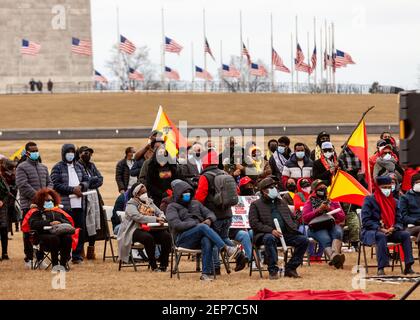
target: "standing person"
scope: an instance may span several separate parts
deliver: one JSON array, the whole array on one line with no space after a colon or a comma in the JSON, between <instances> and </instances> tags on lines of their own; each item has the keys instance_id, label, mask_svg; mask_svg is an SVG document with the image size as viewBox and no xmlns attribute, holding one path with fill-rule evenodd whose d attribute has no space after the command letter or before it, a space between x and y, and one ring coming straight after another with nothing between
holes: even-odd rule
<instances>
[{"instance_id":1,"label":"standing person","mask_svg":"<svg viewBox=\"0 0 420 320\"><path fill-rule=\"evenodd\" d=\"M341 207L340 203L338 202L328 200L328 193L326 184L320 180L315 180L312 184L311 188L313 192L305 204L302 213L303 219L305 224L310 224L312 220L319 216L335 209L339 209L339 211L333 215L334 221L332 226L328 228L323 228L315 229L309 226L308 236L313 238L319 242L324 249L325 254L330 261L328 265L333 265L337 269L342 268L345 261L345 255L341 253L343 231L340 225L345 219L345 214Z\"/></svg>"},{"instance_id":2,"label":"standing person","mask_svg":"<svg viewBox=\"0 0 420 320\"><path fill-rule=\"evenodd\" d=\"M287 136L283 136L279 138L278 141L279 146L281 145L285 147L285 151L283 155L284 155L286 159L289 159L292 153L292 151L290 148L290 146L291 142L289 137Z\"/></svg>"},{"instance_id":3,"label":"standing person","mask_svg":"<svg viewBox=\"0 0 420 320\"><path fill-rule=\"evenodd\" d=\"M189 162L190 165L194 166L194 172L196 172L198 176L203 170L203 164L202 157L204 153L203 152L203 147L200 142L194 142L194 143L191 148L191 152L188 158Z\"/></svg>"},{"instance_id":4,"label":"standing person","mask_svg":"<svg viewBox=\"0 0 420 320\"><path fill-rule=\"evenodd\" d=\"M51 79L49 79L47 84L47 88L50 93L52 94L53 92L53 83Z\"/></svg>"},{"instance_id":5,"label":"standing person","mask_svg":"<svg viewBox=\"0 0 420 320\"><path fill-rule=\"evenodd\" d=\"M101 239L106 236L105 215L103 208L104 203L101 195L99 189L103 184L103 177L95 165L91 160L94 151L91 147L83 146L78 149L79 162L83 167L85 171L84 173L89 177L89 188L92 190L96 190L97 194L90 194L86 196L86 219L85 223L86 227L86 236L89 244L87 250L86 258L89 260L95 260L95 242L96 238Z\"/></svg>"},{"instance_id":6,"label":"standing person","mask_svg":"<svg viewBox=\"0 0 420 320\"><path fill-rule=\"evenodd\" d=\"M280 238L284 237L286 244L294 247L293 257L286 263L284 277L300 278L296 270L302 264L304 255L308 246L309 242L307 237L302 235L298 232L297 225L290 215L290 211L286 202L279 199L279 193L275 181L271 178L264 178L259 185L259 189L261 193L261 198L250 204L249 218L251 227L255 235L254 243L258 246L263 244L265 248L265 254L268 260L269 280L279 279L278 254L277 248L281 243ZM275 227L274 219L277 219L280 226L281 232Z\"/></svg>"},{"instance_id":7,"label":"standing person","mask_svg":"<svg viewBox=\"0 0 420 320\"><path fill-rule=\"evenodd\" d=\"M278 145L278 143L276 139L270 139L267 144L268 150L266 152L264 159L267 161L269 161L272 156L277 149Z\"/></svg>"},{"instance_id":8,"label":"standing person","mask_svg":"<svg viewBox=\"0 0 420 320\"><path fill-rule=\"evenodd\" d=\"M285 163L282 174L282 183L284 188L286 187L287 181L290 178L297 180L301 178L311 178L313 169L313 163L311 159L306 155L305 150L305 145L299 142L294 145L294 153L286 163Z\"/></svg>"},{"instance_id":9,"label":"standing person","mask_svg":"<svg viewBox=\"0 0 420 320\"><path fill-rule=\"evenodd\" d=\"M40 93L42 93L43 89L43 84L41 80L38 80L37 84L37 88Z\"/></svg>"},{"instance_id":10,"label":"standing person","mask_svg":"<svg viewBox=\"0 0 420 320\"><path fill-rule=\"evenodd\" d=\"M141 183L146 184L146 178L147 176L150 163L153 159L153 157L152 157L145 160L141 159L135 162L131 170L130 171L130 175L133 176L137 177L138 179L137 181ZM164 139L160 137L157 137L151 141L151 149L152 147L154 153L155 152L164 144Z\"/></svg>"},{"instance_id":11,"label":"standing person","mask_svg":"<svg viewBox=\"0 0 420 320\"><path fill-rule=\"evenodd\" d=\"M330 142L330 134L325 131L323 131L317 135L316 146L314 150L311 151L310 157L312 161L316 161L316 160L320 159L322 152L322 143L326 142Z\"/></svg>"},{"instance_id":12,"label":"standing person","mask_svg":"<svg viewBox=\"0 0 420 320\"><path fill-rule=\"evenodd\" d=\"M83 167L75 158L76 149L73 144L64 144L61 151L62 161L58 162L52 169L51 174L51 179L53 182L54 189L58 192L61 197L64 208L64 211L68 212L73 219L76 228L80 228L79 239L77 247L72 253L72 261L75 265L83 262L84 233L86 228L85 221L85 215L82 192L89 190L89 178Z\"/></svg>"},{"instance_id":13,"label":"standing person","mask_svg":"<svg viewBox=\"0 0 420 320\"><path fill-rule=\"evenodd\" d=\"M144 163L144 161L152 158L155 150L154 151L153 145L157 138L160 134L161 132L157 130L153 130L150 134L146 145L142 148L141 148L135 153L134 160L138 161L142 159Z\"/></svg>"},{"instance_id":14,"label":"standing person","mask_svg":"<svg viewBox=\"0 0 420 320\"><path fill-rule=\"evenodd\" d=\"M362 209L362 237L361 241L367 245L376 245L376 253L378 264L378 270L377 274L381 276L385 275L384 268L389 266L389 257L388 253L387 242L392 242L401 243L404 255L405 268L404 275L416 273L411 268L414 263L411 241L409 232L403 230L403 223L402 218L397 209L397 202L392 195L392 179L388 176L381 176L376 179L376 186L374 194L366 197Z\"/></svg>"},{"instance_id":15,"label":"standing person","mask_svg":"<svg viewBox=\"0 0 420 320\"><path fill-rule=\"evenodd\" d=\"M40 162L40 155L38 147L35 142L29 142L25 145L26 159L17 166L16 173L16 183L20 196L20 203L23 219L31 207L33 199L34 199L36 192L44 188L52 188L53 186L47 167ZM33 250L31 242L29 240L29 233L24 232L23 235L25 259L24 259L26 268L32 268ZM37 259L42 260L42 252L39 252ZM44 262L40 267L44 269L47 265Z\"/></svg>"},{"instance_id":16,"label":"standing person","mask_svg":"<svg viewBox=\"0 0 420 320\"><path fill-rule=\"evenodd\" d=\"M137 176L130 176L130 171L133 167L134 163L134 156L136 152L134 147L127 147L125 150L125 157L117 163L116 167L115 178L117 185L119 193L125 193L133 184L137 182Z\"/></svg>"},{"instance_id":17,"label":"standing person","mask_svg":"<svg viewBox=\"0 0 420 320\"><path fill-rule=\"evenodd\" d=\"M233 136L226 139L225 144L225 148L221 154L220 152L218 164L219 169L223 170L225 165L235 166L233 165L239 166L239 169L242 170L244 169L245 161L245 153L244 148L238 145L234 137Z\"/></svg>"},{"instance_id":18,"label":"standing person","mask_svg":"<svg viewBox=\"0 0 420 320\"><path fill-rule=\"evenodd\" d=\"M332 180L335 175L337 171L339 166L334 148L331 142L323 142L321 147L322 151L320 158L314 162L313 167L313 171L312 176L313 180L321 179L327 183L327 186L331 185Z\"/></svg>"},{"instance_id":19,"label":"standing person","mask_svg":"<svg viewBox=\"0 0 420 320\"><path fill-rule=\"evenodd\" d=\"M34 79L32 78L29 83L31 93L32 92L36 91L35 90L36 83Z\"/></svg>"},{"instance_id":20,"label":"standing person","mask_svg":"<svg viewBox=\"0 0 420 320\"><path fill-rule=\"evenodd\" d=\"M290 155L287 151L288 149L286 137L281 137L279 140L277 148L273 153L269 160L269 164L273 175L275 175L278 179L282 180L282 171L283 173L284 166L289 159L290 159Z\"/></svg>"}]
</instances>

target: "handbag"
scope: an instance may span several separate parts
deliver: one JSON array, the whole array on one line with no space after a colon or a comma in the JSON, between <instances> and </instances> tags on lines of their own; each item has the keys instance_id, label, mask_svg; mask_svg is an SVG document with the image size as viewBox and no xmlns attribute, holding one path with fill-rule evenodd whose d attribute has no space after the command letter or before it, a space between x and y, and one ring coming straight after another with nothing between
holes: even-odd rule
<instances>
[{"instance_id":1,"label":"handbag","mask_svg":"<svg viewBox=\"0 0 420 320\"><path fill-rule=\"evenodd\" d=\"M71 224L67 223L61 223L56 225L55 226L54 224L50 230L50 233L56 235L71 235L75 233L75 229Z\"/></svg>"},{"instance_id":2,"label":"handbag","mask_svg":"<svg viewBox=\"0 0 420 320\"><path fill-rule=\"evenodd\" d=\"M328 230L334 227L335 223L335 221L334 217L328 214L325 213L311 220L308 225L311 230L316 231L326 229Z\"/></svg>"}]
</instances>

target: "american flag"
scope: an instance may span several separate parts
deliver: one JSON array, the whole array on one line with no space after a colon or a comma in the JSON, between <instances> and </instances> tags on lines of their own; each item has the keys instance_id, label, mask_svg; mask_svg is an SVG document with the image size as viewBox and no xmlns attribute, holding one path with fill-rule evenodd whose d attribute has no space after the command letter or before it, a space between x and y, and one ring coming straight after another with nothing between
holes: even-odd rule
<instances>
[{"instance_id":1,"label":"american flag","mask_svg":"<svg viewBox=\"0 0 420 320\"><path fill-rule=\"evenodd\" d=\"M213 78L209 72L197 66L195 66L195 73L196 77L204 79L209 81L213 80Z\"/></svg>"},{"instance_id":2,"label":"american flag","mask_svg":"<svg viewBox=\"0 0 420 320\"><path fill-rule=\"evenodd\" d=\"M209 53L209 54L215 62L215 59L212 52L208 42L206 37L205 40L204 49L205 53Z\"/></svg>"},{"instance_id":3,"label":"american flag","mask_svg":"<svg viewBox=\"0 0 420 320\"><path fill-rule=\"evenodd\" d=\"M106 83L109 81L97 71L95 69L94 81L96 81L102 83Z\"/></svg>"},{"instance_id":4,"label":"american flag","mask_svg":"<svg viewBox=\"0 0 420 320\"><path fill-rule=\"evenodd\" d=\"M355 64L355 63L352 59L352 58L349 54L339 50L336 50L336 60L335 62L337 67L341 66L345 66L348 64Z\"/></svg>"},{"instance_id":5,"label":"american flag","mask_svg":"<svg viewBox=\"0 0 420 320\"><path fill-rule=\"evenodd\" d=\"M134 53L136 50L136 46L130 41L126 38L124 36L120 35L120 47L119 45L120 50L130 55Z\"/></svg>"},{"instance_id":6,"label":"american flag","mask_svg":"<svg viewBox=\"0 0 420 320\"><path fill-rule=\"evenodd\" d=\"M317 50L315 45L311 59L311 63L312 63L311 69L312 71L316 69L317 63Z\"/></svg>"},{"instance_id":7,"label":"american flag","mask_svg":"<svg viewBox=\"0 0 420 320\"><path fill-rule=\"evenodd\" d=\"M290 70L284 65L283 61L279 55L277 53L273 47L272 49L272 62L276 70L281 71L288 73L290 73Z\"/></svg>"},{"instance_id":8,"label":"american flag","mask_svg":"<svg viewBox=\"0 0 420 320\"><path fill-rule=\"evenodd\" d=\"M242 55L245 55L247 58L249 66L251 63L251 58L249 52L244 43L243 42L243 46Z\"/></svg>"},{"instance_id":9,"label":"american flag","mask_svg":"<svg viewBox=\"0 0 420 320\"><path fill-rule=\"evenodd\" d=\"M253 63L251 63L250 69L250 73L251 75L263 77L268 75L268 73L264 66Z\"/></svg>"},{"instance_id":10,"label":"american flag","mask_svg":"<svg viewBox=\"0 0 420 320\"><path fill-rule=\"evenodd\" d=\"M72 49L71 49L73 53L82 55L91 56L92 54L92 46L91 41L85 40L81 40L77 38L73 37L72 40Z\"/></svg>"},{"instance_id":11,"label":"american flag","mask_svg":"<svg viewBox=\"0 0 420 320\"><path fill-rule=\"evenodd\" d=\"M173 40L168 37L165 37L165 51L174 53L178 53L179 54L183 48L182 46L177 43Z\"/></svg>"},{"instance_id":12,"label":"american flag","mask_svg":"<svg viewBox=\"0 0 420 320\"><path fill-rule=\"evenodd\" d=\"M35 56L40 52L41 46L41 45L31 41L24 39L22 40L21 53L23 55L30 55Z\"/></svg>"},{"instance_id":13,"label":"american flag","mask_svg":"<svg viewBox=\"0 0 420 320\"><path fill-rule=\"evenodd\" d=\"M240 73L234 66L230 66L223 64L222 65L222 75L223 77L240 78L241 74Z\"/></svg>"},{"instance_id":14,"label":"american flag","mask_svg":"<svg viewBox=\"0 0 420 320\"><path fill-rule=\"evenodd\" d=\"M329 66L333 66L333 60L331 56L325 52L324 55L324 69L328 68L326 67Z\"/></svg>"},{"instance_id":15,"label":"american flag","mask_svg":"<svg viewBox=\"0 0 420 320\"><path fill-rule=\"evenodd\" d=\"M305 57L299 43L297 45L297 50L296 55L295 64L300 64L304 62L305 58Z\"/></svg>"},{"instance_id":16,"label":"american flag","mask_svg":"<svg viewBox=\"0 0 420 320\"><path fill-rule=\"evenodd\" d=\"M170 68L165 66L165 75L168 79L173 80L180 80L180 77L177 71L173 70Z\"/></svg>"},{"instance_id":17,"label":"american flag","mask_svg":"<svg viewBox=\"0 0 420 320\"><path fill-rule=\"evenodd\" d=\"M295 70L298 71L305 72L310 74L311 72L311 66L310 66L307 64L303 62L302 61L299 65L297 59L295 59Z\"/></svg>"},{"instance_id":18,"label":"american flag","mask_svg":"<svg viewBox=\"0 0 420 320\"><path fill-rule=\"evenodd\" d=\"M129 79L131 80L140 81L144 81L144 75L141 73L132 68L129 68Z\"/></svg>"}]
</instances>

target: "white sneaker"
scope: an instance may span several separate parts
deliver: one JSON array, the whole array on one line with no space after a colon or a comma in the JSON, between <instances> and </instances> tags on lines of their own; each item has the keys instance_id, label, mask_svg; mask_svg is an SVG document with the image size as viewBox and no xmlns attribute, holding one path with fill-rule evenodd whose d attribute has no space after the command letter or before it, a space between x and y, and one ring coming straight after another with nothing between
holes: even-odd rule
<instances>
[{"instance_id":1,"label":"white sneaker","mask_svg":"<svg viewBox=\"0 0 420 320\"><path fill-rule=\"evenodd\" d=\"M132 249L132 256L134 260L144 260L142 256L140 254L138 250L134 249L133 251Z\"/></svg>"},{"instance_id":2,"label":"white sneaker","mask_svg":"<svg viewBox=\"0 0 420 320\"><path fill-rule=\"evenodd\" d=\"M226 254L229 260L232 259L234 259L240 251L240 246L227 246L226 249Z\"/></svg>"},{"instance_id":3,"label":"white sneaker","mask_svg":"<svg viewBox=\"0 0 420 320\"><path fill-rule=\"evenodd\" d=\"M45 270L47 269L49 265L44 261L42 261L38 266L37 270L38 269L41 270ZM38 263L37 261L36 263Z\"/></svg>"},{"instance_id":4,"label":"white sneaker","mask_svg":"<svg viewBox=\"0 0 420 320\"><path fill-rule=\"evenodd\" d=\"M213 281L214 279L214 277L206 274L202 274L200 278L201 281Z\"/></svg>"},{"instance_id":5,"label":"white sneaker","mask_svg":"<svg viewBox=\"0 0 420 320\"><path fill-rule=\"evenodd\" d=\"M252 263L252 270L254 271L258 271L258 266L257 268L256 264L254 260Z\"/></svg>"},{"instance_id":6,"label":"white sneaker","mask_svg":"<svg viewBox=\"0 0 420 320\"><path fill-rule=\"evenodd\" d=\"M27 261L24 261L24 265L25 269L29 270L32 269L32 265L33 261L31 260Z\"/></svg>"}]
</instances>

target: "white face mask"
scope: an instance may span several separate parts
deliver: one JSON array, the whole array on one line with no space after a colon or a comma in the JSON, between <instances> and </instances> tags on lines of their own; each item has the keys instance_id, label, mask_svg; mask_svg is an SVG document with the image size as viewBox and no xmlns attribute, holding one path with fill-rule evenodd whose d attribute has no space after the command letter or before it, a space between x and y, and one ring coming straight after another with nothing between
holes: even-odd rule
<instances>
[{"instance_id":1,"label":"white face mask","mask_svg":"<svg viewBox=\"0 0 420 320\"><path fill-rule=\"evenodd\" d=\"M413 191L419 193L420 193L420 183L416 183L413 187Z\"/></svg>"},{"instance_id":2,"label":"white face mask","mask_svg":"<svg viewBox=\"0 0 420 320\"><path fill-rule=\"evenodd\" d=\"M148 196L147 192L145 193L143 193L139 198L141 201L146 202L148 201Z\"/></svg>"},{"instance_id":3,"label":"white face mask","mask_svg":"<svg viewBox=\"0 0 420 320\"><path fill-rule=\"evenodd\" d=\"M330 159L331 159L334 154L333 152L325 152L324 154L325 158Z\"/></svg>"},{"instance_id":4,"label":"white face mask","mask_svg":"<svg viewBox=\"0 0 420 320\"><path fill-rule=\"evenodd\" d=\"M391 189L389 189L381 188L381 191L385 197L389 197L391 194Z\"/></svg>"},{"instance_id":5,"label":"white face mask","mask_svg":"<svg viewBox=\"0 0 420 320\"><path fill-rule=\"evenodd\" d=\"M387 154L383 156L383 160L388 161L392 159L392 158L391 154Z\"/></svg>"},{"instance_id":6,"label":"white face mask","mask_svg":"<svg viewBox=\"0 0 420 320\"><path fill-rule=\"evenodd\" d=\"M311 187L305 187L307 188L303 188L302 191L304 191L304 192L309 194L310 192L311 194Z\"/></svg>"}]
</instances>

